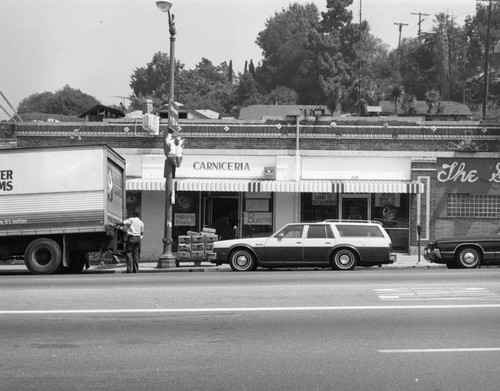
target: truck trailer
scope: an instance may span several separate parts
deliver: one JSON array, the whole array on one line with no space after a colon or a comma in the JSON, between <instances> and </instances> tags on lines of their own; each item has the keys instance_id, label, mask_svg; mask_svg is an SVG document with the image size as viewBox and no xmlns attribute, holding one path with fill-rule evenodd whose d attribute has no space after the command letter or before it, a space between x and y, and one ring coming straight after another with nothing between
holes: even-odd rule
<instances>
[{"instance_id":1,"label":"truck trailer","mask_svg":"<svg viewBox=\"0 0 500 391\"><path fill-rule=\"evenodd\" d=\"M32 274L50 274L61 271L80 272L89 265L89 252L118 251L123 244L123 233L119 227L126 213L125 192L125 161L117 152L105 145L79 145L70 146L0 149L0 260L7 260L24 257L25 265Z\"/></svg>"}]
</instances>

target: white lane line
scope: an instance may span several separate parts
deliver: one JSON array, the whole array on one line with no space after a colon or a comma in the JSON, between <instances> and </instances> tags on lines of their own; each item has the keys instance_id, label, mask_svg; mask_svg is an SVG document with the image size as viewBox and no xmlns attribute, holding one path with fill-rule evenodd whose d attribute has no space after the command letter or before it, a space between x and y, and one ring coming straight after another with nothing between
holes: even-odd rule
<instances>
[{"instance_id":1,"label":"white lane line","mask_svg":"<svg viewBox=\"0 0 500 391\"><path fill-rule=\"evenodd\" d=\"M393 350L389 349L383 350L378 350L379 353L449 353L472 352L500 352L500 347L492 347L490 348L452 348L430 349L397 349Z\"/></svg>"},{"instance_id":2,"label":"white lane line","mask_svg":"<svg viewBox=\"0 0 500 391\"><path fill-rule=\"evenodd\" d=\"M135 313L212 313L217 312L221 313L238 312L286 312L309 311L332 311L373 310L377 311L382 310L413 310L418 309L422 310L445 309L471 309L500 308L500 304L451 304L449 305L408 305L386 306L335 306L313 307L247 307L213 308L177 308L129 309L88 309L74 310L70 309L64 310L0 310L0 315L46 314L112 314Z\"/></svg>"}]
</instances>

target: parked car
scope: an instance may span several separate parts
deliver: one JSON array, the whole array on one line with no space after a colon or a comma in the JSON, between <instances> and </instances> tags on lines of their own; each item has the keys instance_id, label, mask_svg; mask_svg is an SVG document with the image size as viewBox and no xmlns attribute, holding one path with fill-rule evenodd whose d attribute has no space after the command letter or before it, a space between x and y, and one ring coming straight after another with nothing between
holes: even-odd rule
<instances>
[{"instance_id":1,"label":"parked car","mask_svg":"<svg viewBox=\"0 0 500 391\"><path fill-rule=\"evenodd\" d=\"M369 221L327 221L312 223L298 223L288 224L269 237L265 238L249 238L218 241L213 244L213 252L206 258L211 262L217 264L229 264L234 271L245 271L254 270L259 266L268 268L281 267L331 267L337 270L353 270L357 265L368 266L390 264L396 261L396 255L391 253L392 245L390 238L380 223Z\"/></svg>"},{"instance_id":2,"label":"parked car","mask_svg":"<svg viewBox=\"0 0 500 391\"><path fill-rule=\"evenodd\" d=\"M481 235L483 236L449 238L439 239L427 245L424 249L424 258L428 261L434 263L445 264L449 269L460 268L476 268L482 265L493 264L500 264L500 229L488 235Z\"/></svg>"}]
</instances>

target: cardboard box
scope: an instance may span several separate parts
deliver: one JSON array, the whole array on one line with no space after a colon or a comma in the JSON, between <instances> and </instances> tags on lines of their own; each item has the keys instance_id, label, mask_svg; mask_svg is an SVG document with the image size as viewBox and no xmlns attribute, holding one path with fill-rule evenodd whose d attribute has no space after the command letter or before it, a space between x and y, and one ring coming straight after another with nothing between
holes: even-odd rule
<instances>
[{"instance_id":1,"label":"cardboard box","mask_svg":"<svg viewBox=\"0 0 500 391\"><path fill-rule=\"evenodd\" d=\"M181 251L177 253L177 257L178 259L189 260L191 259L191 252L183 251Z\"/></svg>"},{"instance_id":2,"label":"cardboard box","mask_svg":"<svg viewBox=\"0 0 500 391\"><path fill-rule=\"evenodd\" d=\"M195 235L191 236L191 243L204 243L204 236L202 235Z\"/></svg>"},{"instance_id":3,"label":"cardboard box","mask_svg":"<svg viewBox=\"0 0 500 391\"><path fill-rule=\"evenodd\" d=\"M209 243L213 243L213 242L217 241L217 236L215 235L204 235L204 240L205 244Z\"/></svg>"},{"instance_id":4,"label":"cardboard box","mask_svg":"<svg viewBox=\"0 0 500 391\"><path fill-rule=\"evenodd\" d=\"M198 259L200 260L205 258L205 253L202 249L201 251L191 251L191 260Z\"/></svg>"},{"instance_id":5,"label":"cardboard box","mask_svg":"<svg viewBox=\"0 0 500 391\"><path fill-rule=\"evenodd\" d=\"M212 251L213 249L213 243L205 243L204 246L204 250L207 251Z\"/></svg>"},{"instance_id":6,"label":"cardboard box","mask_svg":"<svg viewBox=\"0 0 500 391\"><path fill-rule=\"evenodd\" d=\"M202 242L200 243L192 243L191 246L191 251L199 251L204 250L204 243Z\"/></svg>"},{"instance_id":7,"label":"cardboard box","mask_svg":"<svg viewBox=\"0 0 500 391\"><path fill-rule=\"evenodd\" d=\"M191 250L191 244L189 243L179 243L178 246L178 252L190 252Z\"/></svg>"},{"instance_id":8,"label":"cardboard box","mask_svg":"<svg viewBox=\"0 0 500 391\"><path fill-rule=\"evenodd\" d=\"M178 243L181 244L190 244L191 242L191 236L185 235L179 235L178 238Z\"/></svg>"}]
</instances>

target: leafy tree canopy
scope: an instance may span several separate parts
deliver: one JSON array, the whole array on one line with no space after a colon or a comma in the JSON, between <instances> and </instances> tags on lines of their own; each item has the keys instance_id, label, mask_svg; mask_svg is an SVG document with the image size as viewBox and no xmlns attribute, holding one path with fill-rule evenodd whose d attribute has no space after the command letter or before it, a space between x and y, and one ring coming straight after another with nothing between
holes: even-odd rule
<instances>
[{"instance_id":1,"label":"leafy tree canopy","mask_svg":"<svg viewBox=\"0 0 500 391\"><path fill-rule=\"evenodd\" d=\"M67 85L60 90L59 90L54 93L50 92L36 93L29 96L21 101L18 107L18 113L31 113L36 112L41 113L77 116L81 114L96 105L101 103L93 97L80 91L79 89L74 89Z\"/></svg>"}]
</instances>

